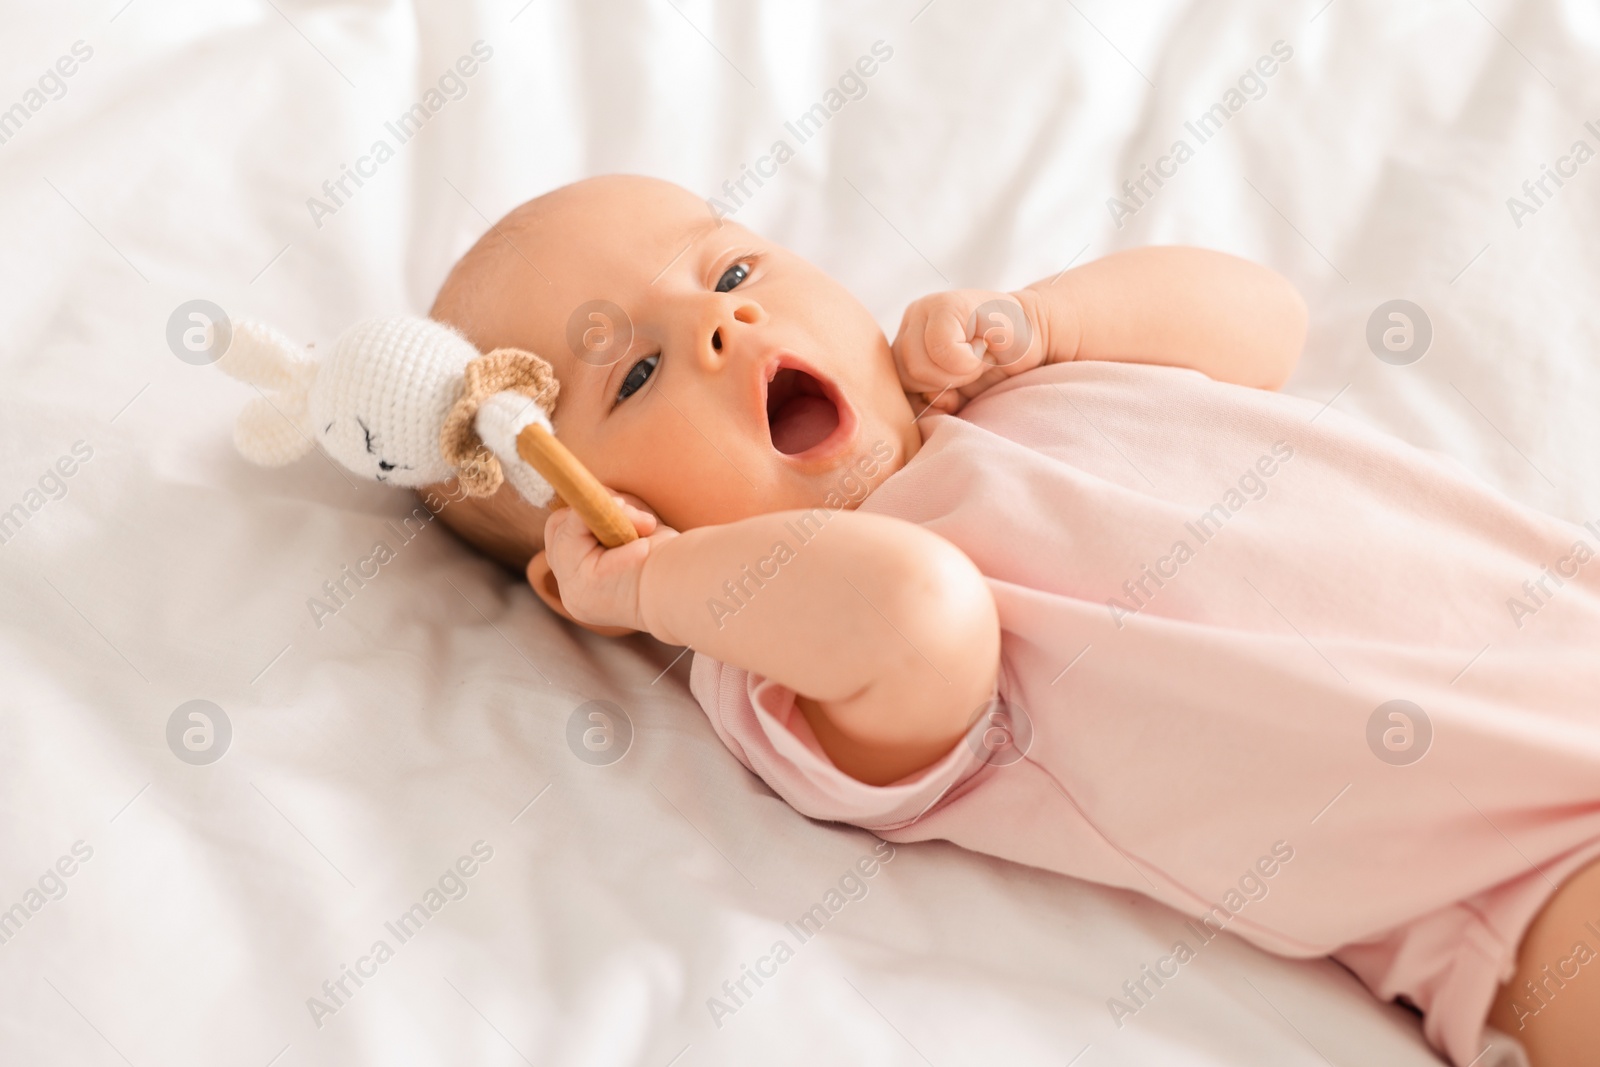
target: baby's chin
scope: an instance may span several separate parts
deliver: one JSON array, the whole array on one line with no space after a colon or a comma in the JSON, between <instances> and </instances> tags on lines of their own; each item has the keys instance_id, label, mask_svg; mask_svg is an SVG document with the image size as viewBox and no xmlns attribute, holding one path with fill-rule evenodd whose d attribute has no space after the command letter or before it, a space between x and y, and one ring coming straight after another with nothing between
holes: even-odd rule
<instances>
[{"instance_id":1,"label":"baby's chin","mask_svg":"<svg viewBox=\"0 0 1600 1067\"><path fill-rule=\"evenodd\" d=\"M831 511L852 510L864 502L871 492L902 467L921 441L914 424L909 427L913 443L908 446L905 435L881 429L857 434L849 449L824 468L805 472L792 479L785 479L784 491L774 494L758 512L820 508Z\"/></svg>"}]
</instances>

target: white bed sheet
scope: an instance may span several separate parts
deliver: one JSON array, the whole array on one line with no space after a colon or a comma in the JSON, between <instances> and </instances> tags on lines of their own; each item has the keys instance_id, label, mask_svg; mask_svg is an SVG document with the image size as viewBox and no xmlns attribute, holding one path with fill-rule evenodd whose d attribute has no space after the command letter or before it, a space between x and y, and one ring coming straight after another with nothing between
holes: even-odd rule
<instances>
[{"instance_id":1,"label":"white bed sheet","mask_svg":"<svg viewBox=\"0 0 1600 1067\"><path fill-rule=\"evenodd\" d=\"M110 0L10 8L0 46L0 109L22 102L59 57L93 50L0 144L0 511L22 502L27 520L0 545L0 910L21 902L59 858L93 851L0 947L0 1062L89 1064L991 1064L1433 1064L1408 1014L1376 1002L1333 963L1281 961L1223 937L1119 1028L1106 1002L1182 934L1178 916L1147 901L932 844L904 848L807 944L785 929L877 842L794 814L719 746L667 647L593 639L560 626L512 578L430 527L402 546L389 529L409 504L311 459L283 471L252 470L231 451L228 424L247 394L212 369L179 362L164 338L173 308L197 297L322 342L359 317L425 309L447 266L491 221L522 199L588 173L651 172L712 196L783 138L798 150L737 214L845 280L892 330L907 299L948 286L1014 287L1121 246L1181 240L1261 259L1294 278L1313 308L1308 352L1290 387L1456 458L1515 497L1576 519L1599 517L1594 243L1600 163L1590 163L1519 221L1504 203L1599 121L1600 16L1592 4L1501 1L1017 5L941 0L842 6L523 0L473 3ZM1294 57L1120 229L1105 204L1280 39ZM479 40L493 50L453 99L332 214L316 219L306 205ZM1368 313L1397 296L1423 305L1436 333L1427 357L1407 367L1379 363L1363 340ZM581 763L565 742L570 713L591 699L623 706L636 730L630 752L610 767ZM215 701L233 724L227 755L207 767L181 763L165 742L172 711L193 698ZM805 145L785 129L880 40L893 55ZM494 853L405 944L385 928L479 840ZM306 601L384 538L397 557L318 629ZM707 1002L782 937L798 951L733 1014L715 1020ZM319 1021L306 1002L383 938L395 954ZM79 442L93 454L35 511L28 493Z\"/></svg>"}]
</instances>

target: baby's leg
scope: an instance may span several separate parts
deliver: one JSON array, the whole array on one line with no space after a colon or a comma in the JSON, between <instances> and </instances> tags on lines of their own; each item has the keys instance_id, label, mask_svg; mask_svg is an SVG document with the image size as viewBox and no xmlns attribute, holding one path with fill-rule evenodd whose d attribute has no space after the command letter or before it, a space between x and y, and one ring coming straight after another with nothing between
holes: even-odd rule
<instances>
[{"instance_id":1,"label":"baby's leg","mask_svg":"<svg viewBox=\"0 0 1600 1067\"><path fill-rule=\"evenodd\" d=\"M1520 1040L1528 1051L1533 1067L1593 1067L1600 1049L1600 940L1593 931L1600 928L1600 860L1577 872L1552 896L1531 924L1519 948L1516 974L1498 992L1487 1022Z\"/></svg>"}]
</instances>

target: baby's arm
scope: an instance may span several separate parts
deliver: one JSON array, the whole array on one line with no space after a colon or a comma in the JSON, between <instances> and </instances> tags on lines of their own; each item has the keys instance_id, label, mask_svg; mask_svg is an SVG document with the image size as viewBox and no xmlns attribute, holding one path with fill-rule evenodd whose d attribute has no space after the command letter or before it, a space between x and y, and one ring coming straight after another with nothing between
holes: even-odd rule
<instances>
[{"instance_id":1,"label":"baby's arm","mask_svg":"<svg viewBox=\"0 0 1600 1067\"><path fill-rule=\"evenodd\" d=\"M1008 294L968 290L934 294L910 305L893 347L906 389L932 396L948 389L937 405L948 412L1000 380L1045 363L1091 360L1152 363L1192 368L1220 381L1269 389L1281 387L1293 369L1305 338L1305 302L1287 279L1264 267L1224 253L1189 247L1147 247L1119 252ZM985 351L972 347L979 338L987 342Z\"/></svg>"},{"instance_id":2,"label":"baby's arm","mask_svg":"<svg viewBox=\"0 0 1600 1067\"><path fill-rule=\"evenodd\" d=\"M552 517L545 533L549 556L567 610L586 624L628 626L769 678L800 693L800 706L828 757L844 772L871 785L891 782L936 761L957 742L991 693L999 669L999 623L991 595L975 565L950 543L910 522L860 512L781 512L676 534L656 527L651 515L628 506L644 538L608 552L565 509Z\"/></svg>"},{"instance_id":3,"label":"baby's arm","mask_svg":"<svg viewBox=\"0 0 1600 1067\"><path fill-rule=\"evenodd\" d=\"M1270 389L1279 388L1288 378L1300 353L1306 330L1306 305L1296 289L1284 277L1265 267L1224 253L1190 247L1149 247L1116 253L1027 287L1022 294L1033 294L1047 343L1047 361L1092 360L1151 363L1193 368L1219 381Z\"/></svg>"}]
</instances>

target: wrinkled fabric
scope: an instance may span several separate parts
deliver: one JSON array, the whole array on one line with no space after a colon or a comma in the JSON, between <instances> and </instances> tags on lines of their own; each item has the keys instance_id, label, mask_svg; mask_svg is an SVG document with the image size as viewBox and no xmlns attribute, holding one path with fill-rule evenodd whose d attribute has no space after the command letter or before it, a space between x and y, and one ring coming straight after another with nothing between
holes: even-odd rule
<instances>
[{"instance_id":1,"label":"wrinkled fabric","mask_svg":"<svg viewBox=\"0 0 1600 1067\"><path fill-rule=\"evenodd\" d=\"M868 786L837 771L822 751L785 687L697 654L692 687L728 748L795 808L815 818L859 824L895 842L941 839L1010 860L1146 894L1191 917L1192 951L1224 929L1286 957L1335 956L1381 998L1403 998L1424 1012L1427 1039L1461 1067L1481 1056L1485 1017L1498 984L1510 976L1522 933L1561 880L1600 854L1600 523L1578 526L1514 503L1448 461L1303 399L1215 382L1192 370L1088 361L1039 368L987 391L957 415L925 418L921 451L866 499L860 509L919 523L960 547L986 575L1003 627L998 701L975 712L970 733L938 762L890 786Z\"/></svg>"}]
</instances>

